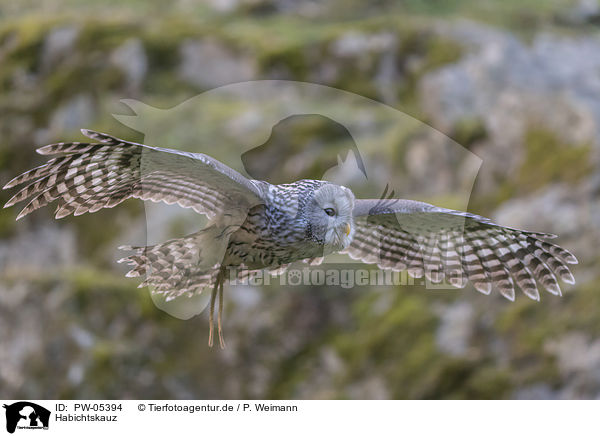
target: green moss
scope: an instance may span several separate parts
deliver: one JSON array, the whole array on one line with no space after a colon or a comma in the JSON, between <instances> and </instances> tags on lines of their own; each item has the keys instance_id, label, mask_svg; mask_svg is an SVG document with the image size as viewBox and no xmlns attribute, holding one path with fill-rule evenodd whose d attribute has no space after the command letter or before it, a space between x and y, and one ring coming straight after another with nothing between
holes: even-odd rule
<instances>
[{"instance_id":1,"label":"green moss","mask_svg":"<svg viewBox=\"0 0 600 436\"><path fill-rule=\"evenodd\" d=\"M142 27L141 23L129 20L120 21L117 19L109 21L104 19L101 20L89 19L82 23L81 30L76 42L76 49L82 53L105 52L115 49L127 39L133 36L138 35Z\"/></svg>"},{"instance_id":2,"label":"green moss","mask_svg":"<svg viewBox=\"0 0 600 436\"><path fill-rule=\"evenodd\" d=\"M15 231L16 227L16 223L14 215L7 212L0 212L0 239L7 238L13 235ZM3 204L9 199L2 196L0 196L0 203Z\"/></svg>"},{"instance_id":3,"label":"green moss","mask_svg":"<svg viewBox=\"0 0 600 436\"><path fill-rule=\"evenodd\" d=\"M7 213L0 213L0 238L7 238L14 234L16 227L16 222L14 216ZM4 204L5 200L4 199L0 199Z\"/></svg>"},{"instance_id":4,"label":"green moss","mask_svg":"<svg viewBox=\"0 0 600 436\"><path fill-rule=\"evenodd\" d=\"M14 148L10 147L0 147L0 175L7 177L0 177L0 185L3 185L16 175L12 170L12 169L21 167L21 159L18 158L18 154ZM14 234L17 222L15 221L17 213L16 213L13 208L0 210L0 239L9 237ZM16 189L6 190L0 190L0 207L4 205L10 198L18 192Z\"/></svg>"},{"instance_id":5,"label":"green moss","mask_svg":"<svg viewBox=\"0 0 600 436\"><path fill-rule=\"evenodd\" d=\"M560 299L548 294L542 295L542 302L538 303L527 299L519 295L516 302L507 306L499 312L494 329L502 339L507 352L508 363L512 376L513 386L524 386L534 383L552 383L561 379L555 358L547 344L558 340L570 332L579 332L592 338L600 335L600 319L597 308L600 303L600 276L596 278L571 290L563 291L565 295Z\"/></svg>"},{"instance_id":6,"label":"green moss","mask_svg":"<svg viewBox=\"0 0 600 436\"><path fill-rule=\"evenodd\" d=\"M102 290L112 290L115 292L123 292L131 289L132 280L120 276L114 275L107 271L94 268L84 267L80 267L72 270L64 271L63 275L74 287L76 293L87 294L91 290L97 289Z\"/></svg>"},{"instance_id":7,"label":"green moss","mask_svg":"<svg viewBox=\"0 0 600 436\"><path fill-rule=\"evenodd\" d=\"M494 362L486 359L483 351L460 358L453 357L439 352L434 335L438 326L437 316L432 312L431 299L419 288L405 287L386 291L394 294L388 308L380 314L380 294L373 293L362 296L353 304L355 327L346 333L337 333L332 339L337 353L347 366L345 372L338 375L337 384L342 387L375 374L383 379L392 398L458 398L469 399L502 398L508 394L513 385L510 370L496 367Z\"/></svg>"},{"instance_id":8,"label":"green moss","mask_svg":"<svg viewBox=\"0 0 600 436\"><path fill-rule=\"evenodd\" d=\"M41 58L41 51L46 35L52 28L61 24L64 20L58 17L49 17L38 15L23 17L25 18L17 21L0 21L0 46L7 45L11 49L4 56L2 60L3 69L0 69L0 77L6 78L6 75L15 67L19 67L30 73L37 72Z\"/></svg>"},{"instance_id":9,"label":"green moss","mask_svg":"<svg viewBox=\"0 0 600 436\"><path fill-rule=\"evenodd\" d=\"M508 370L497 368L490 361L489 366L483 365L475 371L472 376L468 380L465 385L460 388L465 390L465 398L490 399L500 399L505 397L509 392L512 387L512 375Z\"/></svg>"},{"instance_id":10,"label":"green moss","mask_svg":"<svg viewBox=\"0 0 600 436\"><path fill-rule=\"evenodd\" d=\"M449 39L435 35L430 35L427 37L422 38L424 47L423 52L425 53L423 65L420 70L421 74L441 67L448 64L456 62L460 59L463 53L462 47L457 43Z\"/></svg>"},{"instance_id":11,"label":"green moss","mask_svg":"<svg viewBox=\"0 0 600 436\"><path fill-rule=\"evenodd\" d=\"M336 336L334 343L337 351L348 367L344 380L359 379L368 375L372 365L378 365L382 376L386 378L392 395L396 398L421 397L425 395L424 380L420 375L428 372L428 367L440 357L436 351L432 335L436 324L435 318L425 303L424 295L417 295L403 288L399 290L388 290L394 293L389 309L380 315L374 309L380 296L374 293L362 297L353 305L357 327L346 334ZM393 365L387 365L393 361Z\"/></svg>"},{"instance_id":12,"label":"green moss","mask_svg":"<svg viewBox=\"0 0 600 436\"><path fill-rule=\"evenodd\" d=\"M456 122L450 136L459 144L468 149L476 142L484 139L487 137L487 133L484 122L479 118L464 118Z\"/></svg>"},{"instance_id":13,"label":"green moss","mask_svg":"<svg viewBox=\"0 0 600 436\"><path fill-rule=\"evenodd\" d=\"M78 251L85 259L103 267L109 267L112 262L107 255L108 250L116 250L116 244L115 237L122 234L127 224L129 224L133 218L139 216L142 211L143 206L139 201L133 200L127 200L116 209L106 209L90 214L86 214L73 218L63 218L66 219L71 219L73 224L77 229L78 238L77 236Z\"/></svg>"},{"instance_id":14,"label":"green moss","mask_svg":"<svg viewBox=\"0 0 600 436\"><path fill-rule=\"evenodd\" d=\"M268 19L247 22L241 30L236 24L235 29L231 28L236 41L240 46L252 52L257 58L260 69L265 72L271 72L275 71L296 80L307 80L312 69L319 64L329 56L328 49L329 43L342 33L341 25L317 23L313 26L307 27L300 21L286 18Z\"/></svg>"},{"instance_id":15,"label":"green moss","mask_svg":"<svg viewBox=\"0 0 600 436\"><path fill-rule=\"evenodd\" d=\"M110 91L117 89L124 83L124 77L122 72L113 66L105 65L104 61L89 59L87 63L67 65L62 68L57 69L44 80L44 92L41 94L44 101L62 102L67 100L72 97L81 93L90 93L99 98L102 96L99 90ZM42 124L46 124L48 117L53 113L47 110L47 106L42 105L35 113L37 123ZM94 87L90 87L90 83L94 83Z\"/></svg>"},{"instance_id":16,"label":"green moss","mask_svg":"<svg viewBox=\"0 0 600 436\"><path fill-rule=\"evenodd\" d=\"M458 44L454 42L435 34L426 32L418 27L414 28L410 32L405 29L398 52L399 61L403 68L404 77L399 92L400 108L411 115L419 119L426 119L419 106L417 92L419 80L428 72L457 61L462 56L462 50ZM407 62L411 58L413 65L409 67Z\"/></svg>"},{"instance_id":17,"label":"green moss","mask_svg":"<svg viewBox=\"0 0 600 436\"><path fill-rule=\"evenodd\" d=\"M590 159L591 146L589 143L579 144L567 143L563 141L552 131L538 128L528 130L524 138L524 144L526 152L524 161L518 174L520 186L531 192L549 183L558 182L576 183L588 175L593 169Z\"/></svg>"},{"instance_id":18,"label":"green moss","mask_svg":"<svg viewBox=\"0 0 600 436\"><path fill-rule=\"evenodd\" d=\"M320 341L316 341L307 344L286 357L275 370L275 374L271 384L271 388L265 397L275 399L284 399L297 396L296 388L306 381L306 376L310 369L306 367L317 358L320 347L324 344Z\"/></svg>"},{"instance_id":19,"label":"green moss","mask_svg":"<svg viewBox=\"0 0 600 436\"><path fill-rule=\"evenodd\" d=\"M258 59L262 69L266 71L279 71L288 72L294 79L301 80L306 80L310 70L310 66L305 55L305 47L302 45L297 45L294 47L286 47L282 49L272 50L260 54Z\"/></svg>"},{"instance_id":20,"label":"green moss","mask_svg":"<svg viewBox=\"0 0 600 436\"><path fill-rule=\"evenodd\" d=\"M594 169L590 158L592 147L590 143L570 143L563 140L555 133L550 130L535 127L527 130L523 138L523 159L519 168L510 177L499 182L498 187L492 194L485 196L474 196L470 206L479 213L486 214L504 202L516 196L522 196L530 194L553 183L561 183L576 184L589 175Z\"/></svg>"}]
</instances>

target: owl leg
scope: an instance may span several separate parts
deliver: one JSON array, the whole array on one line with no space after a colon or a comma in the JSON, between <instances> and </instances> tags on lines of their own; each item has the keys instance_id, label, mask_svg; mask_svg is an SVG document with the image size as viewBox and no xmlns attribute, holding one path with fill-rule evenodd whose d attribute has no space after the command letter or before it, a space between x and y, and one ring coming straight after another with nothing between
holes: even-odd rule
<instances>
[{"instance_id":1,"label":"owl leg","mask_svg":"<svg viewBox=\"0 0 600 436\"><path fill-rule=\"evenodd\" d=\"M210 302L209 325L209 338L208 343L209 347L213 347L214 327L214 312L216 299L218 294L219 300L219 306L217 322L220 346L223 350L225 348L225 344L222 329L223 294L223 287L225 276L225 267L221 267L215 280L215 284L212 290Z\"/></svg>"},{"instance_id":2,"label":"owl leg","mask_svg":"<svg viewBox=\"0 0 600 436\"><path fill-rule=\"evenodd\" d=\"M225 349L225 344L222 329L222 319L224 292L223 288L223 284L224 280L220 280L219 297L219 301L218 322L218 326L219 340L221 349Z\"/></svg>"},{"instance_id":3,"label":"owl leg","mask_svg":"<svg viewBox=\"0 0 600 436\"><path fill-rule=\"evenodd\" d=\"M217 277L215 284L212 290L210 302L209 323L209 333L208 346L211 347L213 346L213 342L214 320L214 312L216 295L219 287L219 278Z\"/></svg>"}]
</instances>

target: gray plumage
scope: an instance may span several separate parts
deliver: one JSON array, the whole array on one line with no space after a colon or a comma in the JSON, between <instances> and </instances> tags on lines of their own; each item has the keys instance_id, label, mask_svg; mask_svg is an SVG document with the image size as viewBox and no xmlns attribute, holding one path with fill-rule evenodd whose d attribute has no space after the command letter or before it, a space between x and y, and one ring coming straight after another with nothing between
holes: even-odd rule
<instances>
[{"instance_id":1,"label":"gray plumage","mask_svg":"<svg viewBox=\"0 0 600 436\"><path fill-rule=\"evenodd\" d=\"M284 185L273 185L263 181L251 180L209 156L137 144L88 130L81 131L98 143L71 142L48 145L37 150L39 154L60 156L11 180L4 189L30 182L6 203L5 208L26 199L31 200L18 215L17 220L51 202L58 201L55 218L81 214L115 206L130 197L179 205L205 215L210 219L208 225L197 233L149 247L121 247L135 252L121 261L132 265L129 277L146 276L141 286L151 286L152 290L170 298L197 293L212 286L210 341L212 345L212 317L216 296L219 295L219 332L221 336L222 289L226 270L234 270L239 276L263 269L279 271L293 261L319 259L332 252L343 252L366 263L375 263L382 269L406 270L414 277L425 276L434 283L445 281L460 288L470 280L478 291L489 294L494 286L508 299L514 300L517 286L531 299L539 299L539 286L556 295L561 295L558 279L568 283L575 283L567 264L577 263L575 257L565 249L546 241L555 235L525 231L501 226L477 215L437 207L417 201L392 199L385 191L381 199L357 200L348 188L317 180L304 180Z\"/></svg>"}]
</instances>

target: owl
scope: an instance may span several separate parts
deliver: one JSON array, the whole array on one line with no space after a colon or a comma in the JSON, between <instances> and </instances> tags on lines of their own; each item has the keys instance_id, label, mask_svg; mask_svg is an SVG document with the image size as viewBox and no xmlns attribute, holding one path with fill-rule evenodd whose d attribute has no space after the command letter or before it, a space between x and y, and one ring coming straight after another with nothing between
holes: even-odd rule
<instances>
[{"instance_id":1,"label":"owl","mask_svg":"<svg viewBox=\"0 0 600 436\"><path fill-rule=\"evenodd\" d=\"M443 208L417 201L396 198L386 190L378 199L357 199L349 188L320 180L300 180L293 183L276 185L260 180L251 180L209 156L129 142L106 134L83 129L82 133L94 141L50 144L36 150L43 155L58 155L44 164L16 177L5 185L4 189L30 182L5 204L5 208L29 198L18 219L51 202L57 201L56 218L111 208L129 198L176 204L206 216L209 223L198 232L151 246L137 247L121 246L134 253L120 260L132 266L127 277L145 277L140 286L147 286L170 299L211 289L209 320L209 346L213 345L215 305L218 300L217 327L220 345L224 347L222 328L223 285L230 277L239 277L263 270L276 273L297 260L317 261L331 253L346 253L353 259L395 271L406 271L413 277L425 277L433 283L446 282L461 289L469 280L478 291L488 295L494 287L506 298L514 300L517 287L530 298L540 300L539 288L561 296L558 279L571 284L575 281L568 265L578 263L571 253L548 240L556 236L502 226L478 215Z\"/></svg>"}]
</instances>

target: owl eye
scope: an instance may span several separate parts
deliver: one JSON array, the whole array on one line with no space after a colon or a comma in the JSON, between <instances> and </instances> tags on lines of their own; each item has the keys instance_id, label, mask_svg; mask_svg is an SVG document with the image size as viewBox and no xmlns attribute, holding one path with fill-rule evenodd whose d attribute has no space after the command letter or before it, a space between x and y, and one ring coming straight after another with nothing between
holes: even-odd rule
<instances>
[{"instance_id":1,"label":"owl eye","mask_svg":"<svg viewBox=\"0 0 600 436\"><path fill-rule=\"evenodd\" d=\"M332 208L325 208L324 210L327 215L330 216L334 216L335 214L335 210Z\"/></svg>"}]
</instances>

